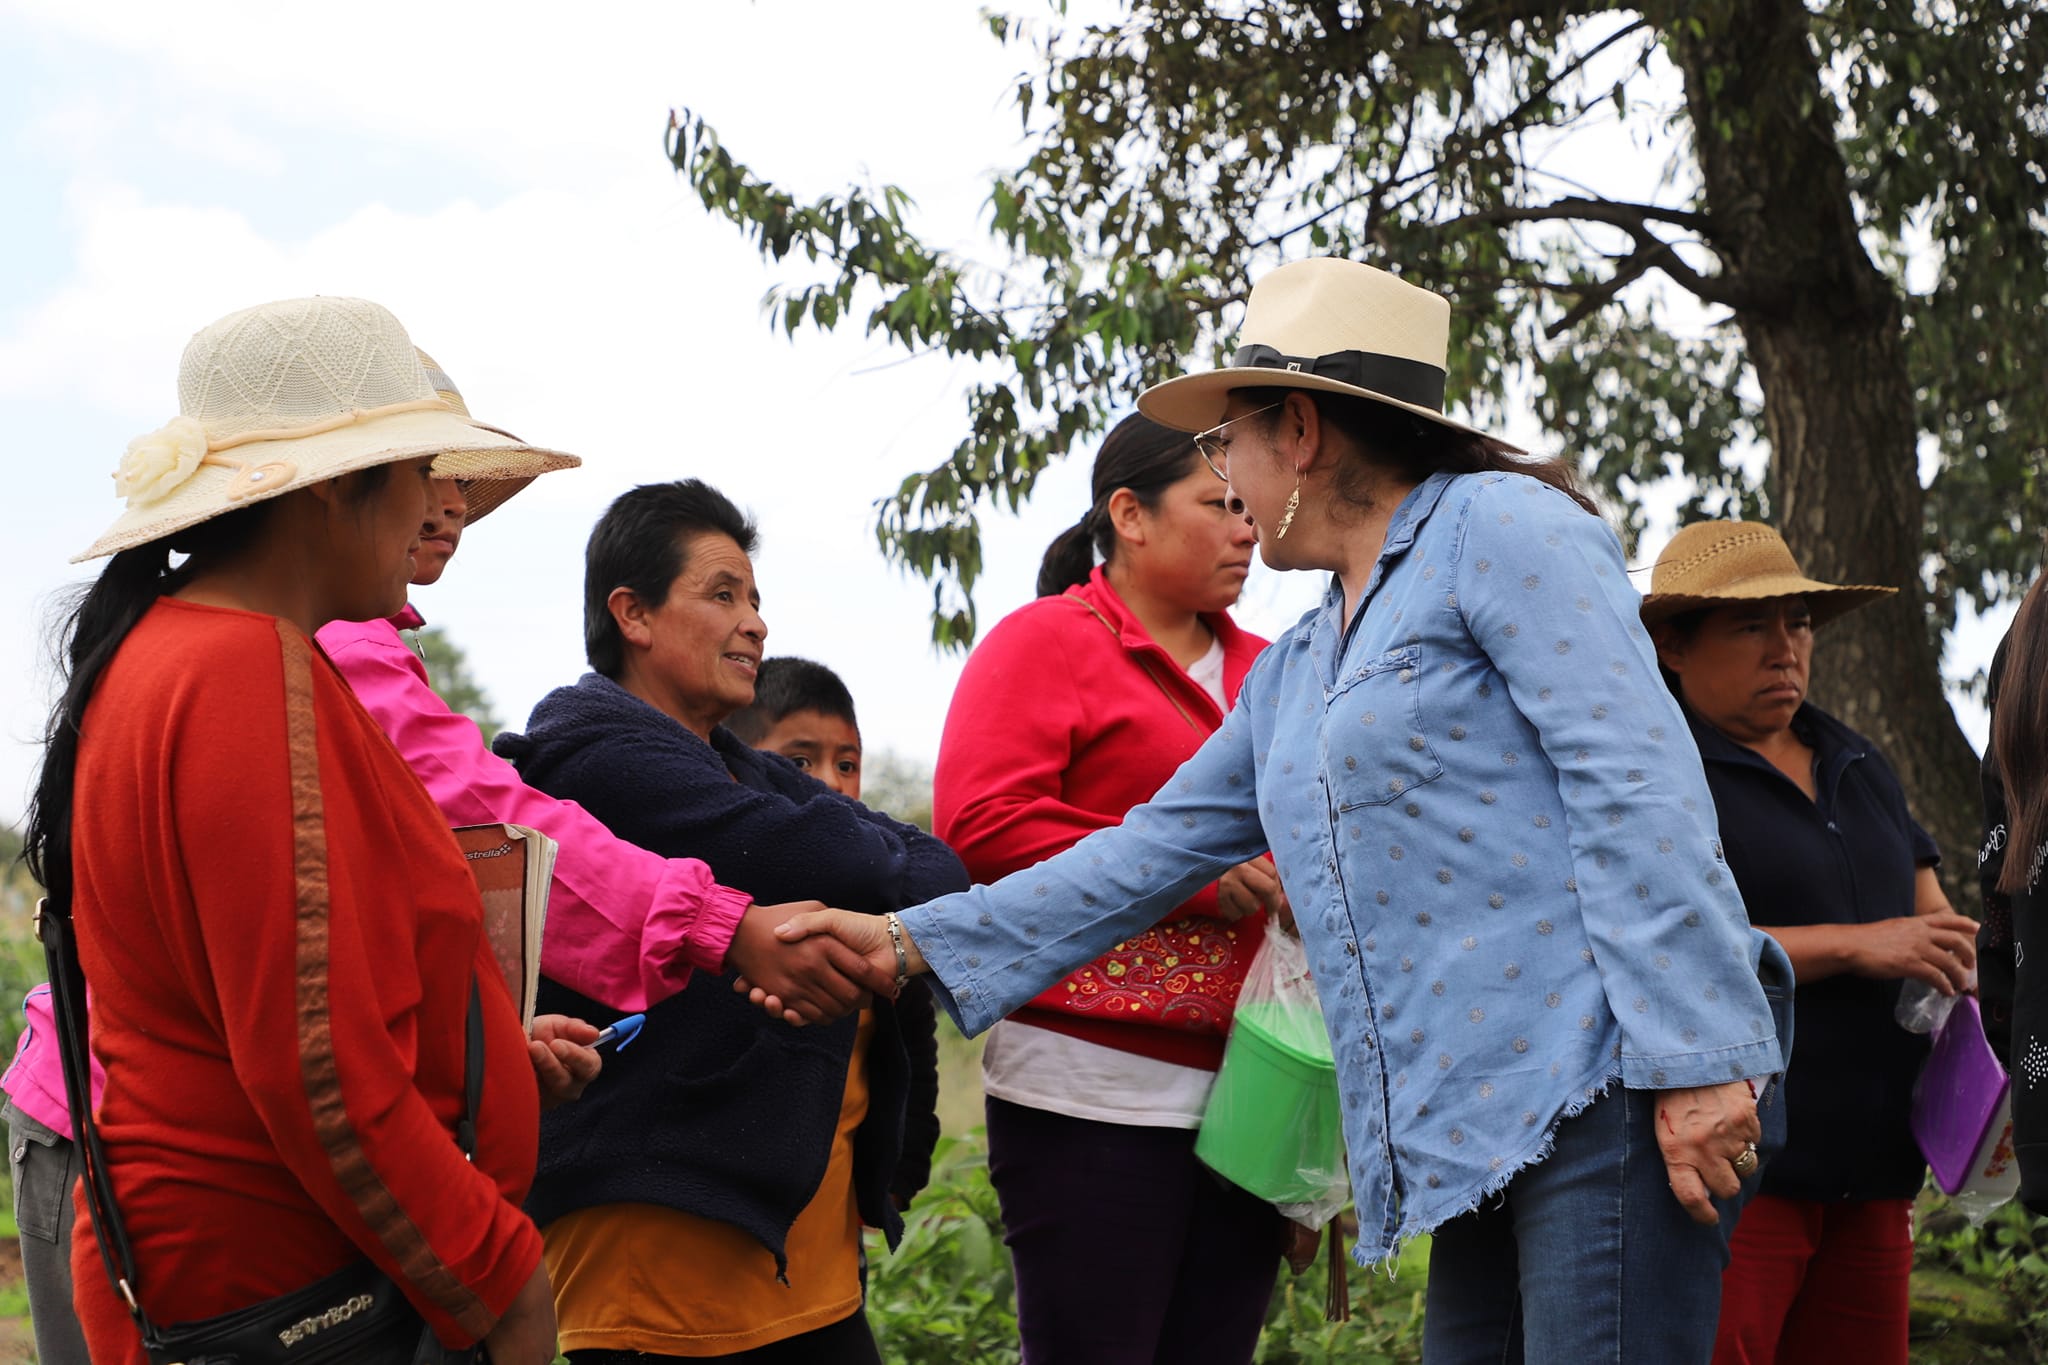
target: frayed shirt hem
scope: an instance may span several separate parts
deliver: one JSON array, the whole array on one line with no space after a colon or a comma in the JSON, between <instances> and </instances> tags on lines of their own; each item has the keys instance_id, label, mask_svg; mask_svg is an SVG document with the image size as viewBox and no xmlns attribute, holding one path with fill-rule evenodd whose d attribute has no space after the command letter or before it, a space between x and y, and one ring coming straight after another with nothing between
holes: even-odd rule
<instances>
[{"instance_id":1,"label":"frayed shirt hem","mask_svg":"<svg viewBox=\"0 0 2048 1365\"><path fill-rule=\"evenodd\" d=\"M1370 1269L1382 1264L1397 1265L1408 1243L1502 1195L1516 1177L1553 1155L1558 1128L1610 1094L1624 1078L1619 1064L1608 1066L1600 1078L1574 1088L1570 1099L1552 1117L1539 1140L1519 1158L1490 1174L1480 1187L1458 1203L1435 1212L1404 1218L1388 1241L1370 1247L1362 1238L1353 1248L1352 1257L1359 1266Z\"/></svg>"}]
</instances>

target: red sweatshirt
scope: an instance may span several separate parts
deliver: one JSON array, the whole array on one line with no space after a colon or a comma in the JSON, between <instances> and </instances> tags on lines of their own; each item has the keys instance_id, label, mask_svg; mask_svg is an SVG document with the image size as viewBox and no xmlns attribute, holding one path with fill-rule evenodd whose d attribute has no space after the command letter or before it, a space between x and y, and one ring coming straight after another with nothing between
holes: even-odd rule
<instances>
[{"instance_id":1,"label":"red sweatshirt","mask_svg":"<svg viewBox=\"0 0 2048 1365\"><path fill-rule=\"evenodd\" d=\"M972 652L950 704L935 775L934 831L957 851L977 882L990 882L1063 851L1096 829L1120 824L1128 810L1150 798L1221 723L1223 714L1209 694L1144 629L1097 568L1087 584L1027 604L1003 619ZM1156 950L1125 944L1070 976L1013 1018L1100 1044L1184 1065L1215 1069L1237 990L1264 931L1262 919L1240 924L1226 961L1194 990L1163 966ZM1221 613L1204 617L1224 647L1224 694L1233 701L1251 663L1266 644ZM1191 916L1218 919L1213 884L1175 910L1164 923ZM1156 975L1157 982L1134 990L1128 983Z\"/></svg>"},{"instance_id":2,"label":"red sweatshirt","mask_svg":"<svg viewBox=\"0 0 2048 1365\"><path fill-rule=\"evenodd\" d=\"M486 1334L540 1261L540 1237L519 1207L535 1166L539 1099L518 1016L483 934L478 893L440 811L325 658L297 628L271 617L163 600L136 626L103 676L82 724L73 845L81 959L92 990L92 1043L108 1077L98 1111L116 1195L137 1252L140 1301L155 1320L173 1324L211 1316L295 1289L366 1255L393 1277L451 1345ZM94 1360L143 1362L138 1332L111 1292L81 1202L73 1255L75 1295ZM482 988L486 1062L475 1165L466 1161L451 1136L461 1107L466 1004L472 976Z\"/></svg>"}]
</instances>

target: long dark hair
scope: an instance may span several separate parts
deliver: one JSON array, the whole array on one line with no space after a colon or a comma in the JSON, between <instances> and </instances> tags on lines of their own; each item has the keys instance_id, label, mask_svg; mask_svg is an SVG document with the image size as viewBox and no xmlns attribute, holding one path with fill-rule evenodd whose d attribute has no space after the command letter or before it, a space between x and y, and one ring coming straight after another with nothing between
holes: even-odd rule
<instances>
[{"instance_id":1,"label":"long dark hair","mask_svg":"<svg viewBox=\"0 0 2048 1365\"><path fill-rule=\"evenodd\" d=\"M1057 595L1088 580L1098 553L1105 563L1112 559L1118 541L1108 513L1108 502L1119 489L1129 489L1147 511L1156 509L1165 489L1186 476L1197 456L1191 434L1167 428L1135 412L1116 425L1105 439L1092 466L1090 509L1077 523L1052 541L1042 560L1036 586L1038 596Z\"/></svg>"},{"instance_id":2,"label":"long dark hair","mask_svg":"<svg viewBox=\"0 0 2048 1365\"><path fill-rule=\"evenodd\" d=\"M2026 890L2035 872L2041 846L2048 838L2048 591L2048 574L2042 575L2025 594L2001 650L2003 668L1997 671L1997 690L1992 700L1991 751L2005 791L2008 827L2006 853L1997 888L2009 894Z\"/></svg>"},{"instance_id":3,"label":"long dark hair","mask_svg":"<svg viewBox=\"0 0 2048 1365\"><path fill-rule=\"evenodd\" d=\"M24 861L51 898L67 904L72 890L70 847L77 753L83 719L100 677L129 634L161 597L178 590L199 571L243 552L275 508L275 499L266 499L112 556L101 573L60 616L51 641L63 688L45 728L43 761L27 812ZM394 467L385 463L341 477L344 503L360 507L386 484ZM174 567L173 554L185 557Z\"/></svg>"},{"instance_id":4,"label":"long dark hair","mask_svg":"<svg viewBox=\"0 0 2048 1365\"><path fill-rule=\"evenodd\" d=\"M1589 513L1598 514L1597 506L1581 487L1575 469L1562 459L1516 455L1492 438L1437 424L1393 405L1351 395L1273 386L1237 390L1235 394L1254 408L1272 408L1255 419L1270 433L1281 419L1279 407L1290 393L1305 393L1318 409L1321 420L1337 428L1358 447L1364 459L1344 461L1335 472L1335 493L1352 506L1370 505L1372 487L1379 473L1390 472L1406 482L1418 483L1434 473L1510 472L1529 476L1564 492Z\"/></svg>"}]
</instances>

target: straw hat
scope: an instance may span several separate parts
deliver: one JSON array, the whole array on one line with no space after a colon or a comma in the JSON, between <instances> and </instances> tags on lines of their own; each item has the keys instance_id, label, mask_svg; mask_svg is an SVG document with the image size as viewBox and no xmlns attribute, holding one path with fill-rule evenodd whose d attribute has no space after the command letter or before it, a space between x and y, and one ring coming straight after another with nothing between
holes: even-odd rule
<instances>
[{"instance_id":1,"label":"straw hat","mask_svg":"<svg viewBox=\"0 0 2048 1365\"><path fill-rule=\"evenodd\" d=\"M1696 522L1681 529L1666 546L1653 566L1651 590L1641 603L1641 620L1651 626L1686 611L1736 603L1799 595L1807 599L1815 628L1853 609L1897 592L1893 587L1827 584L1805 576L1777 531L1766 525L1733 520Z\"/></svg>"},{"instance_id":2,"label":"straw hat","mask_svg":"<svg viewBox=\"0 0 2048 1365\"><path fill-rule=\"evenodd\" d=\"M522 472L505 477L450 476L462 478L466 510L464 525L471 525L531 483L535 474ZM436 395L446 402L453 412L470 419L470 413L458 389L442 367L425 351L415 347L415 352ZM567 465L554 465L549 468L572 467L581 462L574 457L559 457L568 461ZM483 427L508 436L512 434L495 427ZM441 472L437 461L436 474Z\"/></svg>"},{"instance_id":3,"label":"straw hat","mask_svg":"<svg viewBox=\"0 0 2048 1365\"><path fill-rule=\"evenodd\" d=\"M1372 266L1336 258L1313 258L1278 267L1252 286L1238 348L1226 369L1169 380L1141 394L1137 407L1149 418L1179 430L1204 431L1220 423L1230 391L1247 387L1286 387L1350 395L1388 404L1445 427L1484 436L1505 450L1516 448L1443 414L1451 307L1447 300Z\"/></svg>"},{"instance_id":4,"label":"straw hat","mask_svg":"<svg viewBox=\"0 0 2048 1365\"><path fill-rule=\"evenodd\" d=\"M179 375L180 417L132 442L113 478L128 507L77 562L146 544L244 506L357 470L433 454L435 475L463 480L522 480L580 463L576 457L530 445L460 414L435 389L403 328L385 308L360 299L317 297L269 303L233 314L196 333L185 349Z\"/></svg>"}]
</instances>

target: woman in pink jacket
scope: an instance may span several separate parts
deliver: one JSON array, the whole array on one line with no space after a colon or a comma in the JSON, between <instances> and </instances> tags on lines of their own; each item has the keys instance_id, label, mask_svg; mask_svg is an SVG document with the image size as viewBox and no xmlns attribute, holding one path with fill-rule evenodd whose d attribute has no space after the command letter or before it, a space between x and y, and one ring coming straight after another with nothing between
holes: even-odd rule
<instances>
[{"instance_id":1,"label":"woman in pink jacket","mask_svg":"<svg viewBox=\"0 0 2048 1365\"><path fill-rule=\"evenodd\" d=\"M1284 895L1266 859L1235 869L1154 927L1077 971L990 1032L984 1058L990 1164L1015 1268L1019 1321L1026 1362L1243 1362L1251 1359L1282 1252L1283 1221L1270 1206L1220 1180L1195 1160L1193 1142L1247 966ZM1263 640L1239 629L1228 616L1248 573L1255 537L1187 436L1133 415L1111 431L1095 461L1091 509L1046 552L1037 599L1001 621L970 656L949 710L935 777L935 828L984 883L1058 853L1147 799L1220 724Z\"/></svg>"}]
</instances>

